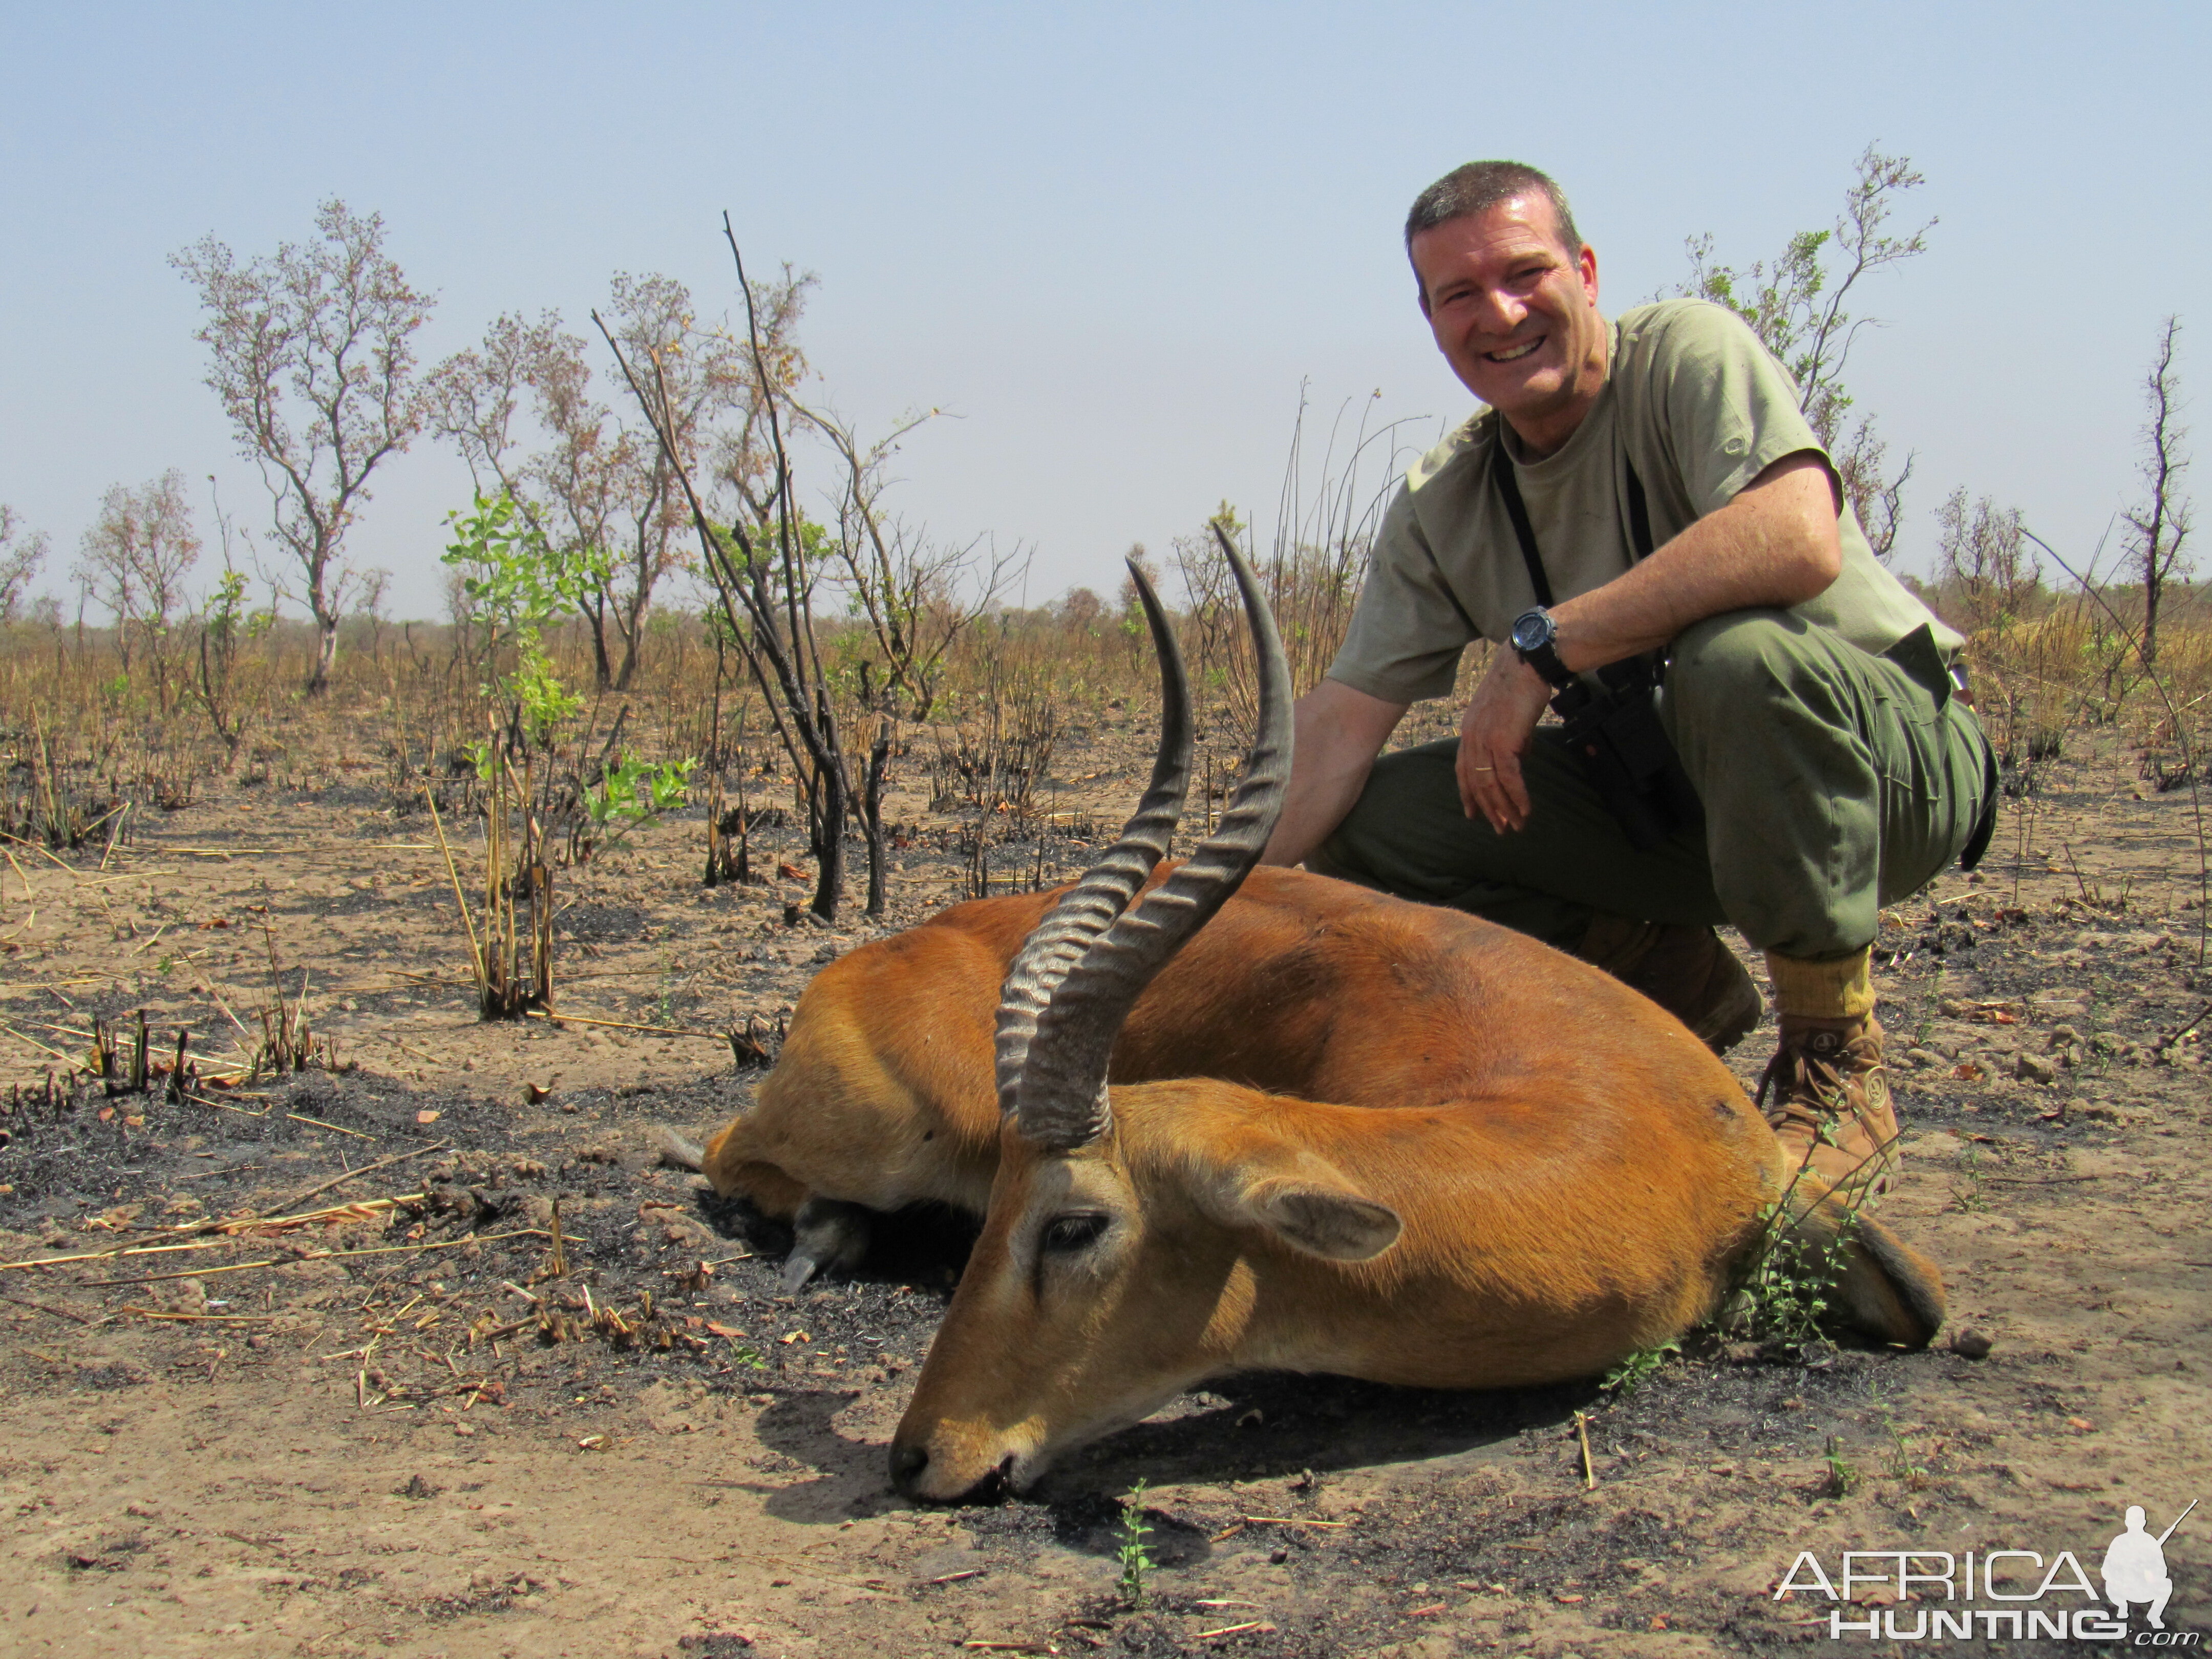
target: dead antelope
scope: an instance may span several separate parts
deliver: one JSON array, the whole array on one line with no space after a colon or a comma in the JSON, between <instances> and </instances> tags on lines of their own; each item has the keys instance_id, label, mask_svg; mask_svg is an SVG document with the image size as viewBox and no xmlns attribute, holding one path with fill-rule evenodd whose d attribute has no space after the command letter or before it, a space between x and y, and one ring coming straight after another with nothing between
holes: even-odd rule
<instances>
[{"instance_id":1,"label":"dead antelope","mask_svg":"<svg viewBox=\"0 0 2212 1659\"><path fill-rule=\"evenodd\" d=\"M1115 849L1033 932L1006 975L998 1015L995 1068L1004 1126L985 1225L892 1444L893 1480L910 1496L952 1500L1001 1479L1024 1486L1065 1448L1139 1418L1205 1377L1252 1367L1328 1371L1404 1384L1474 1388L1581 1376L1675 1334L1714 1309L1788 1178L1778 1144L1730 1074L1674 1020L1624 988L1529 945L1430 956L1444 985L1318 930L1307 949L1325 961L1350 950L1366 984L1361 1000L1388 1047L1359 1105L1279 1095L1211 1077L1107 1088L1115 1037L1143 991L1234 892L1268 840L1289 771L1290 696L1279 643L1249 571L1231 554L1258 647L1259 729L1220 830L1160 885L1125 910L1164 841L1158 811L1139 811ZM1863 1223L1856 1265L1862 1296L1923 1340L1941 1321L1940 1279L1887 1232ZM1834 1228L1840 1217L1816 1205L1802 1224Z\"/></svg>"},{"instance_id":2,"label":"dead antelope","mask_svg":"<svg viewBox=\"0 0 2212 1659\"><path fill-rule=\"evenodd\" d=\"M1729 1073L1669 1015L1601 973L1503 928L1296 872L1250 869L1267 836L1289 765L1287 676L1263 604L1237 562L1261 661L1261 728L1218 835L1131 907L1172 831L1188 771L1188 709L1172 639L1154 608L1166 708L1152 787L1115 848L1068 893L963 905L909 933L850 954L813 982L757 1105L716 1139L704 1162L713 1182L799 1221L798 1274L859 1246L861 1212L932 1199L987 1214L983 1231L892 1447L893 1479L912 1496L953 1499L1001 1477L1025 1485L1060 1451L1129 1422L1207 1376L1254 1367L1329 1371L1398 1383L1485 1388L1583 1376L1680 1333L1717 1307L1778 1202L1801 1238L1834 1241L1844 1215L1784 1169L1780 1148ZM1924 1343L1942 1320L1940 1276L1878 1224L1862 1217L1844 1237L1840 1297L1854 1322L1883 1340Z\"/></svg>"}]
</instances>

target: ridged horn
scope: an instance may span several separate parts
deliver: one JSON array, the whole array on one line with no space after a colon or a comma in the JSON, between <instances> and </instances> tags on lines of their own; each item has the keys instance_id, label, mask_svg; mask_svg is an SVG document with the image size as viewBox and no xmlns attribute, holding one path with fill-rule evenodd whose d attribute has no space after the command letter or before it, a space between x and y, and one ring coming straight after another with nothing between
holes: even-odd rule
<instances>
[{"instance_id":1,"label":"ridged horn","mask_svg":"<svg viewBox=\"0 0 2212 1659\"><path fill-rule=\"evenodd\" d=\"M1028 1140L1060 1151L1086 1145L1105 1134L1112 1123L1105 1081L1114 1042L1135 1000L1176 952L1231 896L1264 851L1280 811L1291 769L1292 723L1288 664L1255 575L1217 526L1215 533L1239 587L1254 640L1258 695L1257 725L1238 785L1224 808L1218 829L1166 880L1100 935L1050 994L1013 1087L1019 1133ZM1002 1102L1008 1087L1001 1073Z\"/></svg>"},{"instance_id":2,"label":"ridged horn","mask_svg":"<svg viewBox=\"0 0 2212 1659\"><path fill-rule=\"evenodd\" d=\"M1129 571L1146 617L1159 665L1163 711L1160 738L1150 785L1115 842L1033 930L1015 958L1003 983L996 1030L996 1078L1002 1113L1015 1110L1016 1091L1042 1014L1055 990L1097 938L1115 921L1164 854L1181 814L1188 787L1193 744L1192 713L1184 662L1169 617L1144 572L1132 560Z\"/></svg>"}]
</instances>

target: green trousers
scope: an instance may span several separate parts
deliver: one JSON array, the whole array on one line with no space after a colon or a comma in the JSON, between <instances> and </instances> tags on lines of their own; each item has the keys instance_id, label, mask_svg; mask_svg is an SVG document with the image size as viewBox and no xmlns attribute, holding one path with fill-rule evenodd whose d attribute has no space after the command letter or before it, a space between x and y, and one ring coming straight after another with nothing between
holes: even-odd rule
<instances>
[{"instance_id":1,"label":"green trousers","mask_svg":"<svg viewBox=\"0 0 2212 1659\"><path fill-rule=\"evenodd\" d=\"M1607 811L1558 726L1539 727L1522 763L1533 809L1526 829L1502 836L1462 810L1455 776L1455 738L1380 757L1355 807L1310 862L1315 869L1414 899L1466 909L1573 951L1598 910L1657 923L1735 924L1755 948L1816 961L1853 954L1875 940L1880 908L1916 892L1958 856L1983 815L1993 775L1987 742L1973 714L1955 695L1924 630L1880 657L1783 611L1730 612L1693 625L1674 643L1658 712L1703 806L1705 821L1649 851L1638 851Z\"/></svg>"}]
</instances>

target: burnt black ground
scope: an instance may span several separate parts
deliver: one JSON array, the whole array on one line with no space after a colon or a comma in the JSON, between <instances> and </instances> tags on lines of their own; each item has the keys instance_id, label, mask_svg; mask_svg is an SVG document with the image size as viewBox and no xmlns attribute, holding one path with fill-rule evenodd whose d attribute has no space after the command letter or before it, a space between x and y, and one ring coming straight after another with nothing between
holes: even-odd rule
<instances>
[{"instance_id":1,"label":"burnt black ground","mask_svg":"<svg viewBox=\"0 0 2212 1659\"><path fill-rule=\"evenodd\" d=\"M1772 1650L1827 1638L1767 1602L1759 1586L1804 1541L1940 1540L1961 1528L2106 1526L2109 1510L2208 1475L2201 1366L2212 1306L2200 1271L2207 1097L2191 1026L2212 994L2195 953L2199 915L2171 872L2194 860L2173 801L2144 800L2132 839L2113 836L2111 785L2088 769L2053 768L2025 852L1893 911L1882 933L1882 1006L1911 1149L1899 1228L1944 1261L1957 1324L1996 1334L1990 1358L1820 1347L1794 1354L1696 1341L1625 1399L1595 1384L1471 1395L1279 1375L1219 1379L1150 1421L1072 1456L1033 1493L956 1515L971 1580L897 1565L876 1611L780 1608L756 1652L812 1629L817 1651L844 1651L876 1627L889 1645L1000 1633L1008 1620L1069 1652L1286 1654ZM681 1384L746 1405L762 1452L742 1474L769 1516L896 1516L880 1445L948 1297L965 1245L958 1224L921 1215L882 1228L862 1273L787 1298L777 1281L782 1232L659 1164L651 1131L711 1128L758 1082L706 1045L695 1074L519 1100L515 1073L417 1084L378 1071L310 1072L202 1105L83 1092L58 1110L20 1100L0 1122L0 1223L16 1256L95 1249L240 1210L263 1211L348 1169L410 1151L425 1153L306 1202L422 1194L395 1216L184 1259L216 1263L350 1245L356 1254L195 1280L201 1301L180 1300L165 1256L0 1275L17 1320L0 1378L15 1404L126 1401L174 1375L222 1390L295 1389L274 1360L358 1348L402 1309L409 1322L362 1365L366 1397L404 1402L482 1379L481 1409L551 1443ZM1146 1480L1156 1571L1143 1606L1107 1594L1124 1494ZM530 1607L502 1578L424 1611L484 1638ZM266 1319L266 1327L132 1326L133 1305ZM763 984L773 1000L814 959L805 925ZM2193 1556L2172 1620L2203 1623L2208 1588ZM619 933L634 917L580 904L574 937ZM1832 1496L1825 1461L1832 1437L1856 1474L1851 1494ZM113 1571L125 1577L147 1554L112 1526ZM1771 1040L1757 1034L1732 1058L1750 1083ZM556 1199L569 1271L547 1278ZM512 1283L544 1299L555 1328L542 1334ZM1587 1413L1595 1491L1583 1479L1576 1415ZM1243 1620L1274 1628L1204 1641L1197 1632ZM127 1013L131 997L105 991L82 1012ZM1246 1514L1343 1522L1336 1528L1242 1521ZM423 1254L360 1254L465 1239L483 1241ZM630 1336L592 1318L612 1307Z\"/></svg>"}]
</instances>

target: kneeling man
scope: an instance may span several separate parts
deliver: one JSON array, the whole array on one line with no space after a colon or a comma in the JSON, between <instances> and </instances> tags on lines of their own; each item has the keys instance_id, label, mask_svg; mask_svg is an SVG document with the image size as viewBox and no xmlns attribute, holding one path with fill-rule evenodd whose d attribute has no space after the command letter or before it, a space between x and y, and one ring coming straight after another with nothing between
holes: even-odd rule
<instances>
[{"instance_id":1,"label":"kneeling man","mask_svg":"<svg viewBox=\"0 0 2212 1659\"><path fill-rule=\"evenodd\" d=\"M1900 585L1869 550L1787 374L1733 312L1700 301L1667 301L1608 319L1599 311L1597 262L1551 179L1516 162L1474 162L1423 191L1405 226L1419 303L1440 351L1484 408L1413 466L1387 514L1347 639L1324 682L1298 703L1295 776L1268 855L1419 899L1470 909L1595 962L1668 1007L1718 1052L1747 1036L1762 1011L1750 978L1712 930L1729 921L1765 953L1778 1006L1779 1044L1760 1097L1791 1156L1831 1183L1869 1191L1886 1181L1896 1138L1869 969L1879 913L1988 841L1996 769L1957 665L1963 642ZM1450 694L1462 650L1479 637L1501 645L1452 739L1376 758L1411 702ZM1538 726L1548 702L1564 692L1604 727ZM1620 763L1601 775L1589 749Z\"/></svg>"}]
</instances>

